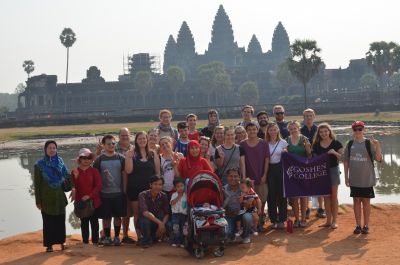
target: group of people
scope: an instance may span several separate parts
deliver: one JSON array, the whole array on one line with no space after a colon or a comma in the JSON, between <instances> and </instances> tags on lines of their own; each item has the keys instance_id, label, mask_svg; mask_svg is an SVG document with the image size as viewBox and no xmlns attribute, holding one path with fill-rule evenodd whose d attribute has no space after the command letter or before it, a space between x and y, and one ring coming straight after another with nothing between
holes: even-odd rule
<instances>
[{"instance_id":1,"label":"group of people","mask_svg":"<svg viewBox=\"0 0 400 265\"><path fill-rule=\"evenodd\" d=\"M76 207L86 207L94 209L90 215L81 218L82 243L89 243L90 233L92 243L106 246L137 243L128 234L132 216L138 244L145 248L167 237L173 247L183 247L188 211L186 194L188 181L202 170L214 172L223 185L228 240L234 240L241 237L243 243L250 243L252 237L264 231L268 216L272 229L284 229L288 216L288 204L292 207L294 215L293 227L302 228L307 227L310 210L308 197L294 198L284 198L283 173L281 158L285 152L308 158L326 153L329 155L331 195L318 198L317 216L327 220L321 227L337 229L338 200L337 196L340 177L339 163L343 161L345 185L350 187L350 195L353 199L356 224L355 234L367 234L369 230L370 199L374 197L374 187L376 180L373 162L382 160L379 140L365 138L365 125L361 120L352 123L353 139L344 147L337 139L329 123L314 124L316 114L311 108L303 111L303 126L297 121L285 122L285 108L279 104L273 108L274 121L270 121L267 111L260 111L253 119L254 107L247 105L242 108L243 120L234 127L226 127L221 124L217 110L209 109L207 127L197 129L197 115L188 113L185 121L177 122L177 129L172 126L172 113L166 109L159 111L159 125L148 132L137 132L132 142L130 129L121 128L118 139L112 135L105 135L98 144L94 152L86 148L80 149L76 159L77 167L68 171L57 151L57 142L50 140L44 144L44 157L35 164L34 178L36 205L43 215L43 244L48 252L53 252L53 245L58 244L64 249L65 237L65 208L68 202L65 192L71 191L70 196ZM100 232L98 219L102 219L102 229ZM114 230L112 239L111 231L112 223Z\"/></svg>"}]
</instances>

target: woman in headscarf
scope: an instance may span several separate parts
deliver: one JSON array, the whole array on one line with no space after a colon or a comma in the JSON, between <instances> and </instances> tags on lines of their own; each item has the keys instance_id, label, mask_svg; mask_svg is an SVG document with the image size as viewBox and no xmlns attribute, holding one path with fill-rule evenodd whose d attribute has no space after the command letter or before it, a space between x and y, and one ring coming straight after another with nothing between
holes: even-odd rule
<instances>
[{"instance_id":1,"label":"woman in headscarf","mask_svg":"<svg viewBox=\"0 0 400 265\"><path fill-rule=\"evenodd\" d=\"M202 136L205 136L210 138L213 136L215 128L216 127L220 125L219 116L218 112L214 109L210 109L208 112L208 122L207 126L203 128L200 132L201 137Z\"/></svg>"},{"instance_id":2,"label":"woman in headscarf","mask_svg":"<svg viewBox=\"0 0 400 265\"><path fill-rule=\"evenodd\" d=\"M188 145L188 151L187 156L180 159L177 169L175 166L175 171L177 176L186 179L191 179L198 171L203 170L207 170L213 172L213 171L207 160L200 155L200 148L201 148L200 144L196 141L191 140Z\"/></svg>"},{"instance_id":3,"label":"woman in headscarf","mask_svg":"<svg viewBox=\"0 0 400 265\"><path fill-rule=\"evenodd\" d=\"M43 158L36 163L34 167L34 181L36 206L42 212L43 226L43 245L47 248L46 252L52 252L54 244L61 244L61 250L64 250L64 245L66 236L65 215L65 208L68 203L65 192L70 191L72 186L72 180L63 160L57 155L57 145L55 141L50 140L45 143L44 150L45 154Z\"/></svg>"}]
</instances>

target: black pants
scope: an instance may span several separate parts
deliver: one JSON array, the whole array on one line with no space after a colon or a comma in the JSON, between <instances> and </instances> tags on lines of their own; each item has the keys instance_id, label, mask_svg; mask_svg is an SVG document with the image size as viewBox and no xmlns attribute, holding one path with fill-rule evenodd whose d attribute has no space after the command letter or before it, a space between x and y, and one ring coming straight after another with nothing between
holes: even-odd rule
<instances>
[{"instance_id":1,"label":"black pants","mask_svg":"<svg viewBox=\"0 0 400 265\"><path fill-rule=\"evenodd\" d=\"M287 218L287 199L283 197L283 174L282 163L276 164L270 164L267 177L268 187L269 192L267 198L268 210L268 214L270 219L272 223L285 222ZM277 212L277 208L279 212L279 218Z\"/></svg>"},{"instance_id":2,"label":"black pants","mask_svg":"<svg viewBox=\"0 0 400 265\"><path fill-rule=\"evenodd\" d=\"M81 232L84 244L85 243L89 243L89 223L90 223L92 235L92 242L93 244L97 244L99 239L99 226L98 219L96 215L92 215L92 216L80 219L81 221Z\"/></svg>"},{"instance_id":3,"label":"black pants","mask_svg":"<svg viewBox=\"0 0 400 265\"><path fill-rule=\"evenodd\" d=\"M66 234L65 215L66 214L56 215L49 215L43 212L42 211L43 229L43 245L46 247L50 247L55 244L61 244L65 243Z\"/></svg>"}]
</instances>

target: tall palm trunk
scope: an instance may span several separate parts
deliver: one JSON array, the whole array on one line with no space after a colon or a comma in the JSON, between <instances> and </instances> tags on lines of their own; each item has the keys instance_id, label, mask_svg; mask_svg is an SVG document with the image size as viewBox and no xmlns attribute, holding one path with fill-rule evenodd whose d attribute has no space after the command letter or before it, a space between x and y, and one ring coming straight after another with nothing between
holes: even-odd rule
<instances>
[{"instance_id":1,"label":"tall palm trunk","mask_svg":"<svg viewBox=\"0 0 400 265\"><path fill-rule=\"evenodd\" d=\"M307 109L307 92L306 83L303 83L304 93L304 109Z\"/></svg>"},{"instance_id":2,"label":"tall palm trunk","mask_svg":"<svg viewBox=\"0 0 400 265\"><path fill-rule=\"evenodd\" d=\"M69 61L69 47L67 47L67 60L66 75L66 84L68 84L68 75Z\"/></svg>"}]
</instances>

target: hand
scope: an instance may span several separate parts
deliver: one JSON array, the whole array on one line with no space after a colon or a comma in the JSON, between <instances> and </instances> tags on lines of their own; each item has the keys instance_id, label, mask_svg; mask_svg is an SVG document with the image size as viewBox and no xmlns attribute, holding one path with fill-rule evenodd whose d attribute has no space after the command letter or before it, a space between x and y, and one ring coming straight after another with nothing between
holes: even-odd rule
<instances>
[{"instance_id":1,"label":"hand","mask_svg":"<svg viewBox=\"0 0 400 265\"><path fill-rule=\"evenodd\" d=\"M36 204L36 206L40 211L42 207L41 208L41 204Z\"/></svg>"},{"instance_id":2,"label":"hand","mask_svg":"<svg viewBox=\"0 0 400 265\"><path fill-rule=\"evenodd\" d=\"M75 178L73 179L77 179L79 176L79 172L77 168L74 168L72 171L72 176Z\"/></svg>"},{"instance_id":3,"label":"hand","mask_svg":"<svg viewBox=\"0 0 400 265\"><path fill-rule=\"evenodd\" d=\"M73 188L69 196L69 197L71 200L71 202L75 201L76 192L77 191Z\"/></svg>"},{"instance_id":4,"label":"hand","mask_svg":"<svg viewBox=\"0 0 400 265\"><path fill-rule=\"evenodd\" d=\"M127 152L125 154L126 157L130 159L132 159L134 156L134 147L131 146Z\"/></svg>"},{"instance_id":5,"label":"hand","mask_svg":"<svg viewBox=\"0 0 400 265\"><path fill-rule=\"evenodd\" d=\"M172 159L171 164L174 166L178 164L179 164L180 159L181 159L177 152L174 152L173 155Z\"/></svg>"},{"instance_id":6,"label":"hand","mask_svg":"<svg viewBox=\"0 0 400 265\"><path fill-rule=\"evenodd\" d=\"M334 149L330 149L327 153L333 155L335 154L335 150Z\"/></svg>"},{"instance_id":7,"label":"hand","mask_svg":"<svg viewBox=\"0 0 400 265\"><path fill-rule=\"evenodd\" d=\"M85 201L91 198L89 197L91 196L86 195L82 197L82 200Z\"/></svg>"},{"instance_id":8,"label":"hand","mask_svg":"<svg viewBox=\"0 0 400 265\"><path fill-rule=\"evenodd\" d=\"M224 157L225 155L222 149L222 147L218 147L217 150L218 153L220 158L223 160L224 160Z\"/></svg>"},{"instance_id":9,"label":"hand","mask_svg":"<svg viewBox=\"0 0 400 265\"><path fill-rule=\"evenodd\" d=\"M165 233L166 229L164 223L160 223L162 224L159 224L156 232L156 236L157 238L161 238Z\"/></svg>"},{"instance_id":10,"label":"hand","mask_svg":"<svg viewBox=\"0 0 400 265\"><path fill-rule=\"evenodd\" d=\"M257 209L257 213L260 217L262 213L261 209Z\"/></svg>"},{"instance_id":11,"label":"hand","mask_svg":"<svg viewBox=\"0 0 400 265\"><path fill-rule=\"evenodd\" d=\"M266 182L267 176L265 175L264 174L261 178L261 183L265 184Z\"/></svg>"},{"instance_id":12,"label":"hand","mask_svg":"<svg viewBox=\"0 0 400 265\"><path fill-rule=\"evenodd\" d=\"M103 146L100 139L99 139L97 144L96 147L96 155L100 155L103 149Z\"/></svg>"},{"instance_id":13,"label":"hand","mask_svg":"<svg viewBox=\"0 0 400 265\"><path fill-rule=\"evenodd\" d=\"M306 139L304 139L304 145L307 150L310 150L311 148L311 143Z\"/></svg>"},{"instance_id":14,"label":"hand","mask_svg":"<svg viewBox=\"0 0 400 265\"><path fill-rule=\"evenodd\" d=\"M287 148L285 148L281 150L283 151L281 152L287 153L288 153L288 152Z\"/></svg>"},{"instance_id":15,"label":"hand","mask_svg":"<svg viewBox=\"0 0 400 265\"><path fill-rule=\"evenodd\" d=\"M379 140L375 139L372 135L371 137L371 142L375 147L380 146L380 144Z\"/></svg>"}]
</instances>

